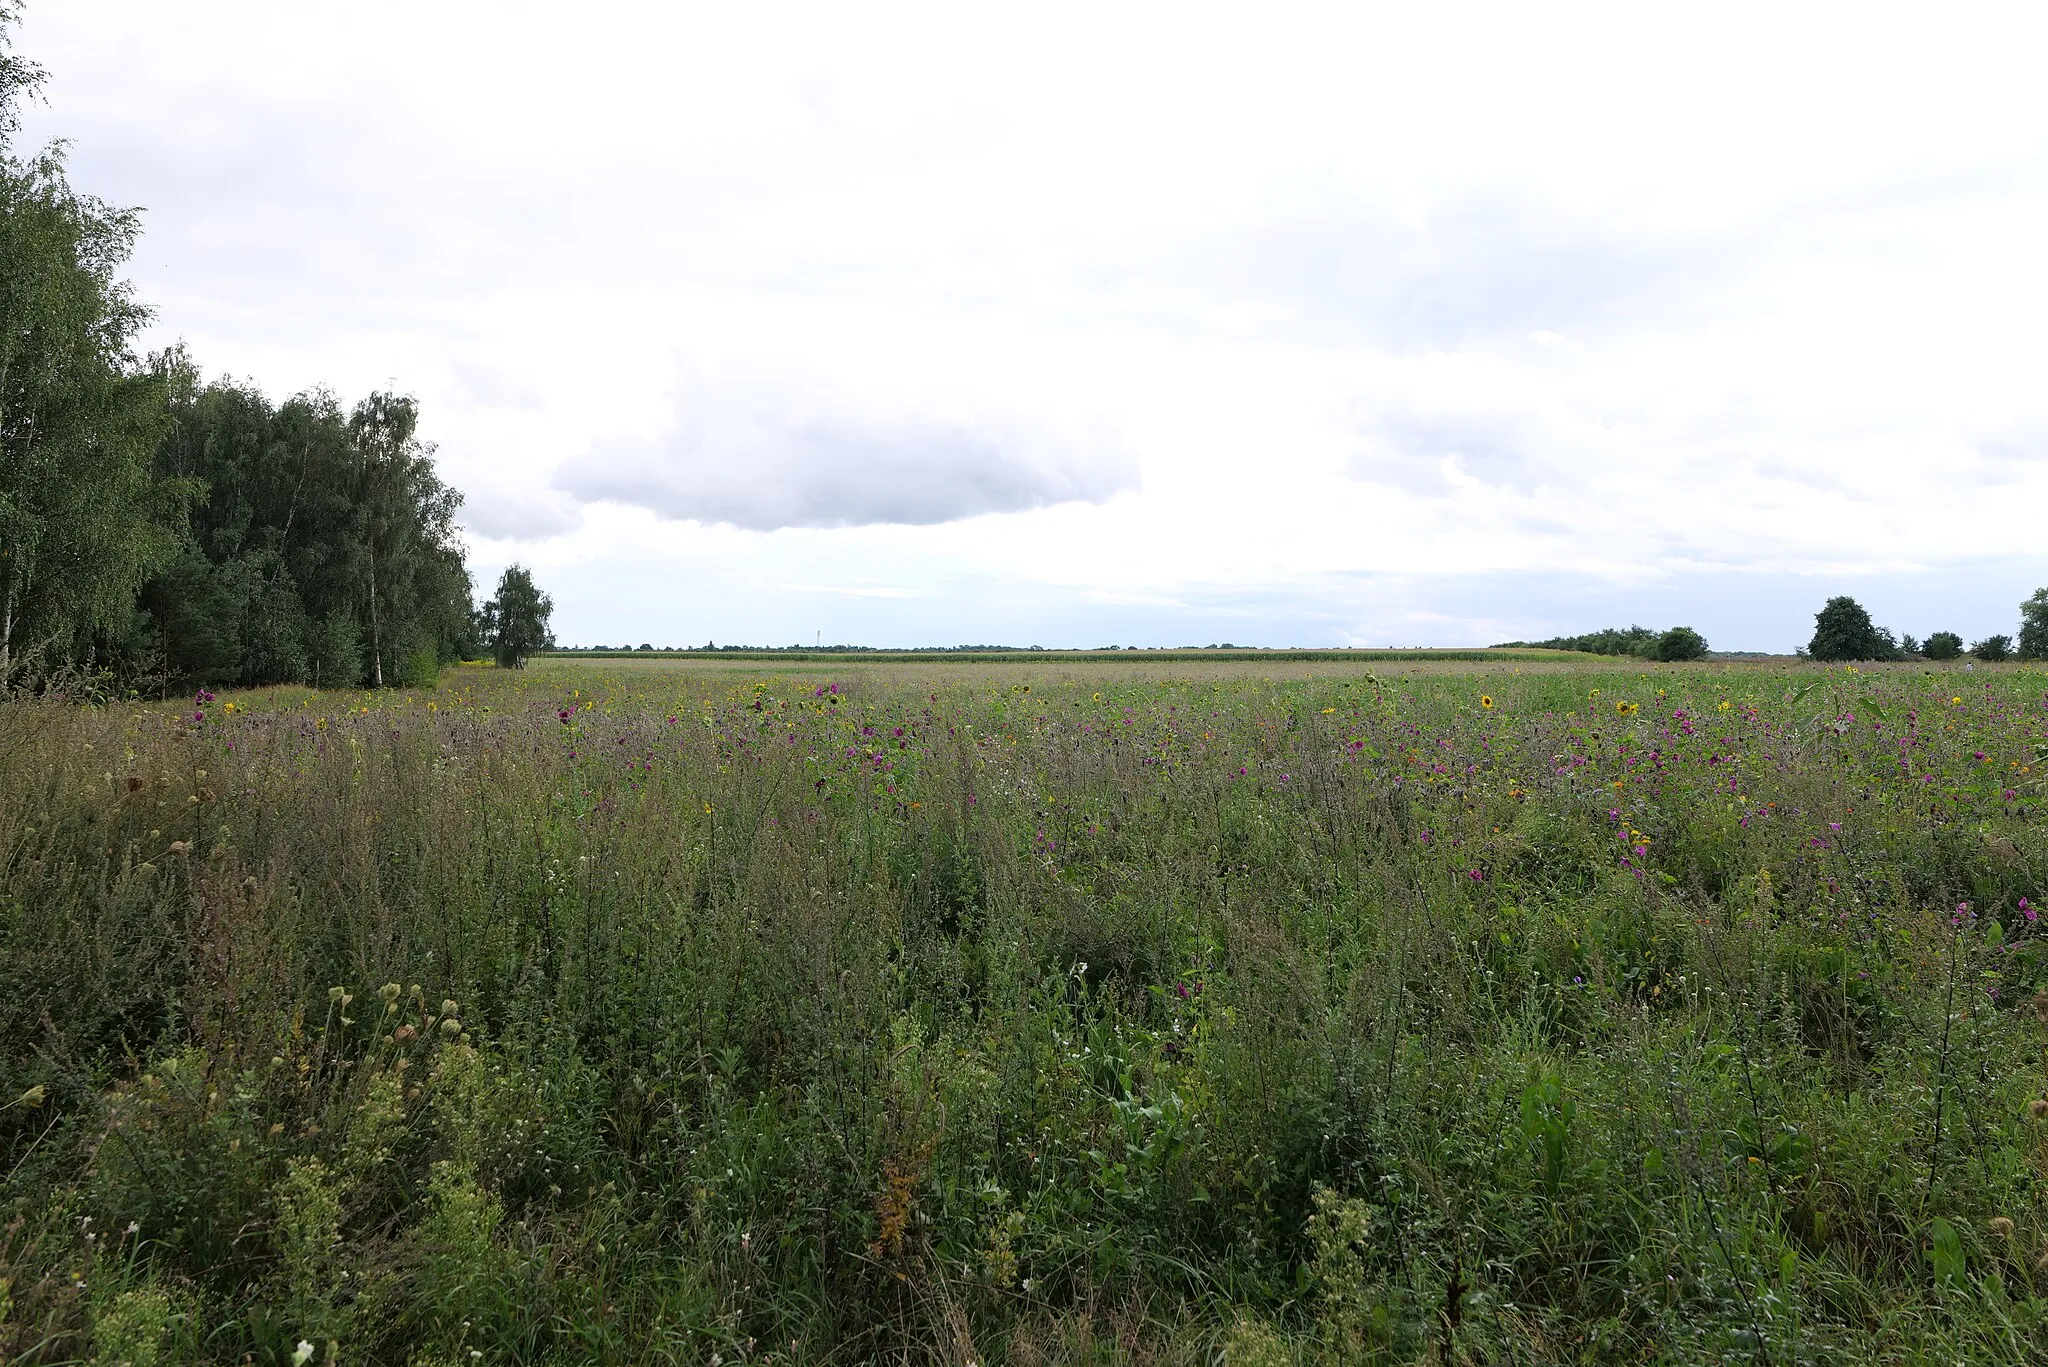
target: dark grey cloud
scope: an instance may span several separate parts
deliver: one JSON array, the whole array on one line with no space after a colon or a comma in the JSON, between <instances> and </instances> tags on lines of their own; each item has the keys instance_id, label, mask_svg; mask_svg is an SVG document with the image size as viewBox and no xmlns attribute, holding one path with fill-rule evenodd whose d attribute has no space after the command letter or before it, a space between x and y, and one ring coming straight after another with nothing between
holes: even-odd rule
<instances>
[{"instance_id":1,"label":"dark grey cloud","mask_svg":"<svg viewBox=\"0 0 2048 1367\"><path fill-rule=\"evenodd\" d=\"M760 414L682 421L667 441L640 447L605 446L559 471L555 487L585 501L609 501L648 508L663 516L761 530L795 527L827 528L882 524L932 525L984 514L1021 511L1074 501L1099 502L1138 483L1135 464L1127 455L1097 444L1080 448L1001 425L870 419L840 415L770 416L779 406L762 404Z\"/></svg>"}]
</instances>

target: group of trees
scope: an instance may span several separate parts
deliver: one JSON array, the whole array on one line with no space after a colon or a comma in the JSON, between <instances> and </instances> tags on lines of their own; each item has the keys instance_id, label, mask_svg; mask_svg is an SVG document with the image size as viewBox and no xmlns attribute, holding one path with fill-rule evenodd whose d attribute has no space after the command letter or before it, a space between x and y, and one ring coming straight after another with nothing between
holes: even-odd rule
<instances>
[{"instance_id":1,"label":"group of trees","mask_svg":"<svg viewBox=\"0 0 2048 1367\"><path fill-rule=\"evenodd\" d=\"M1704 659L1708 652L1707 642L1701 634L1688 626L1676 626L1660 632L1637 625L1626 628L1609 628L1577 636L1553 638L1535 642L1519 641L1502 643L1492 648L1532 648L1574 651L1611 656L1628 656L1665 662Z\"/></svg>"},{"instance_id":2,"label":"group of trees","mask_svg":"<svg viewBox=\"0 0 2048 1367\"><path fill-rule=\"evenodd\" d=\"M1993 634L1965 648L1962 637L1951 631L1934 631L1923 641L1876 626L1868 613L1853 597L1832 597L1816 616L1816 632L1801 653L1820 661L1879 661L1921 658L1938 661L1958 659L1966 653L1983 662L2048 659L2048 588L2041 588L2019 605L2020 623L2017 639L2007 634Z\"/></svg>"},{"instance_id":3,"label":"group of trees","mask_svg":"<svg viewBox=\"0 0 2048 1367\"><path fill-rule=\"evenodd\" d=\"M472 611L470 578L453 520L462 496L439 480L411 398L379 392L348 408L320 389L274 404L255 388L228 380L206 382L181 348L138 359L133 343L150 314L118 273L135 246L140 219L70 187L59 144L22 157L13 146L24 102L34 97L44 73L8 47L19 6L0 0L0 684L86 666L103 675L219 683L420 684L447 662L491 649L507 664L548 643L548 599L516 565L483 611Z\"/></svg>"},{"instance_id":4,"label":"group of trees","mask_svg":"<svg viewBox=\"0 0 2048 1367\"><path fill-rule=\"evenodd\" d=\"M316 390L274 406L259 390L225 380L204 384L183 352L171 352L151 364L168 420L154 460L158 479L202 488L177 556L140 591L134 648L157 648L172 674L221 682L418 685L432 680L444 662L479 654L468 574L452 521L461 497L434 474L431 449L416 438L417 408L410 398L377 392L345 412L332 395Z\"/></svg>"}]
</instances>

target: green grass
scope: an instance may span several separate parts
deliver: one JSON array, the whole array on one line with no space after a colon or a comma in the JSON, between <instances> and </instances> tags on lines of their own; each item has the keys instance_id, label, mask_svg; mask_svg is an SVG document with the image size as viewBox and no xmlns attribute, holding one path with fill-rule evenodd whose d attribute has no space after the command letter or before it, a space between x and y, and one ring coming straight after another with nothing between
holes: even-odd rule
<instances>
[{"instance_id":1,"label":"green grass","mask_svg":"<svg viewBox=\"0 0 2048 1367\"><path fill-rule=\"evenodd\" d=\"M0 1346L11 1361L254 1362L488 1362L2020 1362L2048 1355L2048 1132L2043 939L2029 911L2048 896L2048 676L2038 670L1631 665L1599 661L1217 660L1137 654L1112 662L592 660L452 671L437 691L372 695L273 690L195 706L0 706L0 1098Z\"/></svg>"}]
</instances>

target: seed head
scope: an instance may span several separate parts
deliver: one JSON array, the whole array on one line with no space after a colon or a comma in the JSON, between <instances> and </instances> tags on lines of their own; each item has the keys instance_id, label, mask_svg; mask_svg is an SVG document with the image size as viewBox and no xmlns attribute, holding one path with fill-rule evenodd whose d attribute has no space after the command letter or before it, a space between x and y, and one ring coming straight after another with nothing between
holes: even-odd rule
<instances>
[{"instance_id":1,"label":"seed head","mask_svg":"<svg viewBox=\"0 0 2048 1367\"><path fill-rule=\"evenodd\" d=\"M2037 1099L2030 1102L2028 1109L2029 1118L2039 1121L2048 1116L2048 1099Z\"/></svg>"},{"instance_id":2,"label":"seed head","mask_svg":"<svg viewBox=\"0 0 2048 1367\"><path fill-rule=\"evenodd\" d=\"M400 984L394 982L388 982L379 989L379 997L388 1005L396 1002L401 992Z\"/></svg>"},{"instance_id":3,"label":"seed head","mask_svg":"<svg viewBox=\"0 0 2048 1367\"><path fill-rule=\"evenodd\" d=\"M2001 1216L1992 1218L1989 1222L1989 1230L1999 1238L2010 1240L2014 1233L2014 1222L2008 1217Z\"/></svg>"},{"instance_id":4,"label":"seed head","mask_svg":"<svg viewBox=\"0 0 2048 1367\"><path fill-rule=\"evenodd\" d=\"M461 1021L451 1017L442 1020L440 1024L440 1031L444 1037L452 1040L462 1033Z\"/></svg>"}]
</instances>

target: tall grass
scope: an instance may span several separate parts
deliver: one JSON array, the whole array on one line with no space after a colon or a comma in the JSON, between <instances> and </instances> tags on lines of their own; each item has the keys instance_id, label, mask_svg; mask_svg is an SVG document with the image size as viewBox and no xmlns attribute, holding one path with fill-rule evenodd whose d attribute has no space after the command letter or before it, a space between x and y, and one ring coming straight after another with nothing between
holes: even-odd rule
<instances>
[{"instance_id":1,"label":"tall grass","mask_svg":"<svg viewBox=\"0 0 2048 1367\"><path fill-rule=\"evenodd\" d=\"M2048 896L2048 678L2037 672L1668 667L1249 674L811 665L782 673L590 663L452 674L439 691L377 696L274 691L176 707L0 706L0 1069L1 1351L28 1362L1129 1362L2022 1361L2048 1352L2044 951L2033 909Z\"/></svg>"}]
</instances>

